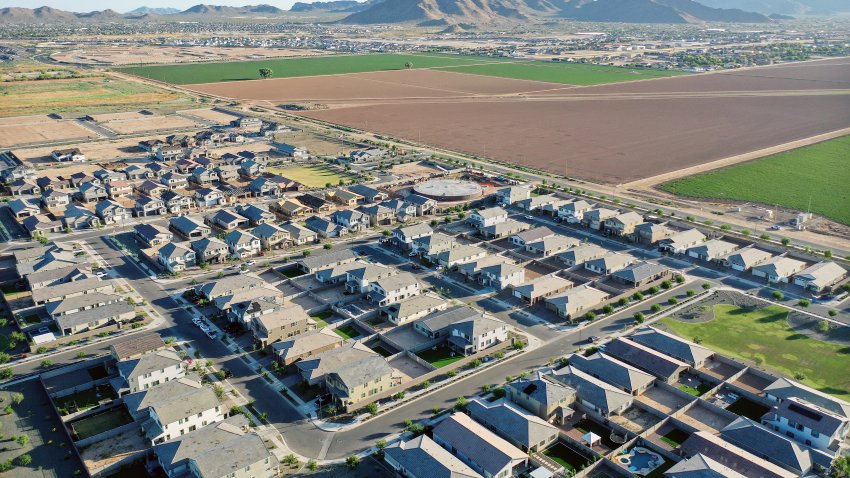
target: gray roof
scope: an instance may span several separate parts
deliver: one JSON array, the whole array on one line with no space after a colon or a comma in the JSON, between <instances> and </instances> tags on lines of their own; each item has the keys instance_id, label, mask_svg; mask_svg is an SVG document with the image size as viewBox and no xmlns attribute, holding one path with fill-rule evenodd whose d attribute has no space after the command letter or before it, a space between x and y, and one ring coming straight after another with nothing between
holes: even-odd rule
<instances>
[{"instance_id":1,"label":"gray roof","mask_svg":"<svg viewBox=\"0 0 850 478\"><path fill-rule=\"evenodd\" d=\"M580 241L574 238L560 235L552 235L533 242L527 243L526 246L530 249L543 253L547 253L549 251L558 251L574 247L580 245Z\"/></svg>"},{"instance_id":2,"label":"gray roof","mask_svg":"<svg viewBox=\"0 0 850 478\"><path fill-rule=\"evenodd\" d=\"M540 378L516 381L507 384L506 387L511 388L537 402L548 406L559 403L574 396L575 390L563 384L554 382Z\"/></svg>"},{"instance_id":3,"label":"gray roof","mask_svg":"<svg viewBox=\"0 0 850 478\"><path fill-rule=\"evenodd\" d=\"M225 241L229 244L249 244L253 241L258 240L257 237L247 232L239 230L235 230L228 233L225 237Z\"/></svg>"},{"instance_id":4,"label":"gray roof","mask_svg":"<svg viewBox=\"0 0 850 478\"><path fill-rule=\"evenodd\" d=\"M633 396L586 373L574 367L569 365L555 371L548 377L566 384L575 389L578 398L592 404L607 413L620 409L625 405L633 403Z\"/></svg>"},{"instance_id":5,"label":"gray roof","mask_svg":"<svg viewBox=\"0 0 850 478\"><path fill-rule=\"evenodd\" d=\"M561 253L557 256L564 260L576 264L580 264L592 259L598 258L603 256L609 252L608 250L594 244L584 244Z\"/></svg>"},{"instance_id":6,"label":"gray roof","mask_svg":"<svg viewBox=\"0 0 850 478\"><path fill-rule=\"evenodd\" d=\"M170 219L170 225L182 233L187 235L193 231L199 229L208 229L210 228L201 223L192 219L187 216L178 216Z\"/></svg>"},{"instance_id":7,"label":"gray roof","mask_svg":"<svg viewBox=\"0 0 850 478\"><path fill-rule=\"evenodd\" d=\"M255 274L248 273L244 274L232 275L196 286L196 292L212 299L226 295L231 295L235 293L247 290L251 288L263 286L267 283Z\"/></svg>"},{"instance_id":8,"label":"gray roof","mask_svg":"<svg viewBox=\"0 0 850 478\"><path fill-rule=\"evenodd\" d=\"M104 304L122 301L122 297L112 294L107 294L99 292L93 292L85 294L67 298L59 301L49 302L45 307L47 311L50 315L62 314L66 312L84 307L96 306L98 304Z\"/></svg>"},{"instance_id":9,"label":"gray roof","mask_svg":"<svg viewBox=\"0 0 850 478\"><path fill-rule=\"evenodd\" d=\"M717 258L738 249L738 245L717 239L712 239L692 247L687 250L689 254L693 252L694 253L701 256L705 256L709 258Z\"/></svg>"},{"instance_id":10,"label":"gray roof","mask_svg":"<svg viewBox=\"0 0 850 478\"><path fill-rule=\"evenodd\" d=\"M648 347L671 356L692 365L703 361L714 355L714 351L666 332L650 327L644 327L634 332L629 338Z\"/></svg>"},{"instance_id":11,"label":"gray roof","mask_svg":"<svg viewBox=\"0 0 850 478\"><path fill-rule=\"evenodd\" d=\"M377 279L374 283L385 291L395 291L419 283L419 282L416 276L407 272L402 272L397 274L384 277Z\"/></svg>"},{"instance_id":12,"label":"gray roof","mask_svg":"<svg viewBox=\"0 0 850 478\"><path fill-rule=\"evenodd\" d=\"M507 219L506 221L483 228L483 232L494 235L503 235L507 233L515 233L526 230L530 227L529 224L511 219Z\"/></svg>"},{"instance_id":13,"label":"gray roof","mask_svg":"<svg viewBox=\"0 0 850 478\"><path fill-rule=\"evenodd\" d=\"M310 217L305 220L305 226L317 232L331 233L336 230L339 226L327 219L326 218L314 215Z\"/></svg>"},{"instance_id":14,"label":"gray roof","mask_svg":"<svg viewBox=\"0 0 850 478\"><path fill-rule=\"evenodd\" d=\"M807 280L821 289L839 280L845 276L848 272L840 265L831 261L826 261L811 266L799 272L796 276L796 278Z\"/></svg>"},{"instance_id":15,"label":"gray roof","mask_svg":"<svg viewBox=\"0 0 850 478\"><path fill-rule=\"evenodd\" d=\"M357 260L354 264L357 266L348 270L346 274L351 278L358 280L369 282L385 277L391 276L398 273L397 269L376 263L362 263Z\"/></svg>"},{"instance_id":16,"label":"gray roof","mask_svg":"<svg viewBox=\"0 0 850 478\"><path fill-rule=\"evenodd\" d=\"M157 371L180 364L181 360L177 353L170 348L153 352L147 353L138 357L119 361L117 365L120 375L126 379L129 379L152 372Z\"/></svg>"},{"instance_id":17,"label":"gray roof","mask_svg":"<svg viewBox=\"0 0 850 478\"><path fill-rule=\"evenodd\" d=\"M802 399L796 397L792 397L782 401L777 408L766 413L764 417L770 417L775 413L778 415L819 433L830 437L835 435L848 421L848 417L843 417L809 403Z\"/></svg>"},{"instance_id":18,"label":"gray roof","mask_svg":"<svg viewBox=\"0 0 850 478\"><path fill-rule=\"evenodd\" d=\"M311 351L334 344L341 344L344 339L330 328L325 327L321 329L308 331L272 344L272 348L275 354L284 359L291 356L298 356Z\"/></svg>"},{"instance_id":19,"label":"gray roof","mask_svg":"<svg viewBox=\"0 0 850 478\"><path fill-rule=\"evenodd\" d=\"M786 470L736 446L708 432L700 430L694 433L682 443L681 450L687 455L702 454L711 459L727 466L736 472L748 477L771 478L795 478L799 475Z\"/></svg>"},{"instance_id":20,"label":"gray roof","mask_svg":"<svg viewBox=\"0 0 850 478\"><path fill-rule=\"evenodd\" d=\"M72 264L63 267L52 269L47 269L29 274L26 278L30 285L61 280L71 277L79 277L84 274L91 274L88 264ZM36 287L32 294L35 296L35 292L41 291L46 288ZM80 279L80 281L87 279L87 278ZM56 283L54 286L61 285Z\"/></svg>"},{"instance_id":21,"label":"gray roof","mask_svg":"<svg viewBox=\"0 0 850 478\"><path fill-rule=\"evenodd\" d=\"M213 237L209 237L205 238L201 238L191 242L192 249L196 251L199 255L203 255L207 250L227 249L227 244L217 238Z\"/></svg>"},{"instance_id":22,"label":"gray roof","mask_svg":"<svg viewBox=\"0 0 850 478\"><path fill-rule=\"evenodd\" d=\"M378 354L364 355L358 360L347 362L344 366L328 372L336 376L344 384L350 388L353 388L379 379L395 373L395 369L389 365L385 357ZM358 399L361 397L350 397L354 399Z\"/></svg>"},{"instance_id":23,"label":"gray roof","mask_svg":"<svg viewBox=\"0 0 850 478\"><path fill-rule=\"evenodd\" d=\"M160 256L166 259L171 260L176 258L185 257L187 253L194 252L188 247L180 243L169 242L164 245L160 248L158 252Z\"/></svg>"},{"instance_id":24,"label":"gray roof","mask_svg":"<svg viewBox=\"0 0 850 478\"><path fill-rule=\"evenodd\" d=\"M433 430L433 436L450 443L452 447L490 474L495 476L513 461L526 459L528 455L462 413L454 413L435 426Z\"/></svg>"},{"instance_id":25,"label":"gray roof","mask_svg":"<svg viewBox=\"0 0 850 478\"><path fill-rule=\"evenodd\" d=\"M638 262L613 273L612 275L634 283L640 282L645 279L665 272L668 268L660 264L647 262Z\"/></svg>"},{"instance_id":26,"label":"gray roof","mask_svg":"<svg viewBox=\"0 0 850 478\"><path fill-rule=\"evenodd\" d=\"M250 220L248 218L234 211L230 211L225 209L220 209L211 216L209 218L210 221L218 221L228 223L235 221L243 222L247 222Z\"/></svg>"},{"instance_id":27,"label":"gray roof","mask_svg":"<svg viewBox=\"0 0 850 478\"><path fill-rule=\"evenodd\" d=\"M802 475L806 474L812 467L814 463L812 452L806 447L791 440L771 430L756 422L744 417L740 417L721 430L721 437L726 440L750 452L763 457L775 463L792 469ZM824 455L828 464L830 457Z\"/></svg>"},{"instance_id":28,"label":"gray roof","mask_svg":"<svg viewBox=\"0 0 850 478\"><path fill-rule=\"evenodd\" d=\"M598 258L587 261L586 267L593 267L602 270L616 270L630 265L634 260L633 256L619 253L612 252Z\"/></svg>"},{"instance_id":29,"label":"gray roof","mask_svg":"<svg viewBox=\"0 0 850 478\"><path fill-rule=\"evenodd\" d=\"M577 311L585 310L586 308L596 306L605 300L610 295L602 290L593 288L589 284L585 284L547 298L546 302L556 307L559 312L571 315Z\"/></svg>"},{"instance_id":30,"label":"gray roof","mask_svg":"<svg viewBox=\"0 0 850 478\"><path fill-rule=\"evenodd\" d=\"M302 258L296 261L311 270L320 269L339 262L346 262L354 261L357 257L356 253L349 248L345 248L327 252L321 254L317 254Z\"/></svg>"},{"instance_id":31,"label":"gray roof","mask_svg":"<svg viewBox=\"0 0 850 478\"><path fill-rule=\"evenodd\" d=\"M387 448L383 451L389 459L398 464L411 475L411 478L481 478L481 476L462 461L440 446L426 435L422 435L408 441L402 441Z\"/></svg>"},{"instance_id":32,"label":"gray roof","mask_svg":"<svg viewBox=\"0 0 850 478\"><path fill-rule=\"evenodd\" d=\"M502 437L515 444L520 444L530 448L544 441L548 442L551 437L558 435L559 429L538 417L527 412L508 402L504 402L497 404L484 403L476 399L469 402L467 410L472 418L479 422L483 423Z\"/></svg>"},{"instance_id":33,"label":"gray roof","mask_svg":"<svg viewBox=\"0 0 850 478\"><path fill-rule=\"evenodd\" d=\"M685 460L679 462L665 472L664 475L669 478L746 478L745 476L701 454L697 454Z\"/></svg>"},{"instance_id":34,"label":"gray roof","mask_svg":"<svg viewBox=\"0 0 850 478\"><path fill-rule=\"evenodd\" d=\"M545 226L540 226L515 234L515 238L516 237L524 242L528 243L532 242L548 237L555 235L555 232L549 228Z\"/></svg>"},{"instance_id":35,"label":"gray roof","mask_svg":"<svg viewBox=\"0 0 850 478\"><path fill-rule=\"evenodd\" d=\"M655 377L649 374L602 353L598 352L588 356L580 354L573 354L568 357L570 365L605 382L627 391L632 392L640 390L654 382Z\"/></svg>"},{"instance_id":36,"label":"gray roof","mask_svg":"<svg viewBox=\"0 0 850 478\"><path fill-rule=\"evenodd\" d=\"M226 476L234 471L270 457L274 461L274 456L269 453L263 441L257 434L249 432L249 424L246 416L239 414L178 437L154 447L154 452L165 469L170 470L184 466L188 460L193 460L199 468L205 472L204 476L219 478Z\"/></svg>"},{"instance_id":37,"label":"gray roof","mask_svg":"<svg viewBox=\"0 0 850 478\"><path fill-rule=\"evenodd\" d=\"M688 368L687 364L669 356L649 348L630 340L622 338L617 338L606 345L606 353L645 371L665 380L665 381L678 372Z\"/></svg>"},{"instance_id":38,"label":"gray roof","mask_svg":"<svg viewBox=\"0 0 850 478\"><path fill-rule=\"evenodd\" d=\"M754 247L746 247L728 255L725 259L732 264L739 265L748 268L752 267L772 257L770 252Z\"/></svg>"},{"instance_id":39,"label":"gray roof","mask_svg":"<svg viewBox=\"0 0 850 478\"><path fill-rule=\"evenodd\" d=\"M111 345L113 351L113 355L119 360L129 357L157 350L165 347L165 344L159 334L155 333L149 333L151 334L135 335Z\"/></svg>"},{"instance_id":40,"label":"gray roof","mask_svg":"<svg viewBox=\"0 0 850 478\"><path fill-rule=\"evenodd\" d=\"M780 256L778 257L773 257L760 264L753 266L753 270L757 270L762 271L768 274L780 277L788 277L797 272L803 270L806 266L805 262L785 256Z\"/></svg>"},{"instance_id":41,"label":"gray roof","mask_svg":"<svg viewBox=\"0 0 850 478\"><path fill-rule=\"evenodd\" d=\"M315 237L317 233L295 223L289 222L285 222L280 225L281 229L287 231L293 239L297 240L303 237Z\"/></svg>"},{"instance_id":42,"label":"gray roof","mask_svg":"<svg viewBox=\"0 0 850 478\"><path fill-rule=\"evenodd\" d=\"M241 215L249 219L254 221L259 220L264 218L274 218L274 214L273 214L264 207L259 206L254 204L251 204L240 207L238 211Z\"/></svg>"},{"instance_id":43,"label":"gray roof","mask_svg":"<svg viewBox=\"0 0 850 478\"><path fill-rule=\"evenodd\" d=\"M831 396L807 386L786 378L780 378L763 390L768 394L784 400L793 397L797 397L844 417L850 417L850 403Z\"/></svg>"},{"instance_id":44,"label":"gray roof","mask_svg":"<svg viewBox=\"0 0 850 478\"><path fill-rule=\"evenodd\" d=\"M432 331L436 331L441 330L454 324L480 316L482 312L464 305L449 308L445 310L432 313L427 316L418 323Z\"/></svg>"},{"instance_id":45,"label":"gray roof","mask_svg":"<svg viewBox=\"0 0 850 478\"><path fill-rule=\"evenodd\" d=\"M490 208L484 209L477 211L473 213L485 219L493 218L501 216L506 216L508 215L507 211L500 207L492 207Z\"/></svg>"},{"instance_id":46,"label":"gray roof","mask_svg":"<svg viewBox=\"0 0 850 478\"><path fill-rule=\"evenodd\" d=\"M61 330L85 324L106 318L132 313L135 307L124 301L120 301L115 303L70 314L63 315L56 318L56 323Z\"/></svg>"},{"instance_id":47,"label":"gray roof","mask_svg":"<svg viewBox=\"0 0 850 478\"><path fill-rule=\"evenodd\" d=\"M425 235L429 235L434 232L432 228L425 222L421 222L410 226L406 226L398 227L396 230L406 237L415 236Z\"/></svg>"},{"instance_id":48,"label":"gray roof","mask_svg":"<svg viewBox=\"0 0 850 478\"><path fill-rule=\"evenodd\" d=\"M357 342L353 342L306 359L296 363L298 369L308 380L315 380L329 373L336 372L366 359L367 357L376 356L381 357L377 353L365 346Z\"/></svg>"},{"instance_id":49,"label":"gray roof","mask_svg":"<svg viewBox=\"0 0 850 478\"><path fill-rule=\"evenodd\" d=\"M545 275L534 279L514 288L514 290L520 292L523 296L532 297L540 297L560 289L572 287L573 282L555 275Z\"/></svg>"},{"instance_id":50,"label":"gray roof","mask_svg":"<svg viewBox=\"0 0 850 478\"><path fill-rule=\"evenodd\" d=\"M290 236L289 232L273 224L269 223L265 223L258 226L252 230L252 234L257 237L261 239L267 239L272 237L275 235L281 235L287 238Z\"/></svg>"},{"instance_id":51,"label":"gray roof","mask_svg":"<svg viewBox=\"0 0 850 478\"><path fill-rule=\"evenodd\" d=\"M161 226L154 224L142 223L144 224L138 224L134 226L134 231L140 236L145 239L149 241L155 239L157 235L162 234L170 235L171 232Z\"/></svg>"},{"instance_id":52,"label":"gray roof","mask_svg":"<svg viewBox=\"0 0 850 478\"><path fill-rule=\"evenodd\" d=\"M451 325L450 329L461 333L466 337L470 337L469 341L453 333L449 340L460 342L464 345L469 344L471 339L484 335L492 331L498 330L507 327L504 322L496 318L487 316L482 314L478 316L463 320Z\"/></svg>"},{"instance_id":53,"label":"gray roof","mask_svg":"<svg viewBox=\"0 0 850 478\"><path fill-rule=\"evenodd\" d=\"M675 233L668 238L663 240L662 242L677 248L681 248L685 246L705 239L705 235L697 229L693 228L687 230Z\"/></svg>"},{"instance_id":54,"label":"gray roof","mask_svg":"<svg viewBox=\"0 0 850 478\"><path fill-rule=\"evenodd\" d=\"M404 318L415 314L421 311L433 308L445 303L445 299L425 294L427 295L420 295L408 298L393 304L388 307L389 310L393 312L399 317Z\"/></svg>"}]
</instances>

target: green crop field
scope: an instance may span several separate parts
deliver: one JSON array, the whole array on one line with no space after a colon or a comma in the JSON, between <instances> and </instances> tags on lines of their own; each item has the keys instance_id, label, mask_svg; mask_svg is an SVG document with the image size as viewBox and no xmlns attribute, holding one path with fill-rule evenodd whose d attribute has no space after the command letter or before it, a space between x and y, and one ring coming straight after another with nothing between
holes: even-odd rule
<instances>
[{"instance_id":1,"label":"green crop field","mask_svg":"<svg viewBox=\"0 0 850 478\"><path fill-rule=\"evenodd\" d=\"M799 373L803 374L798 380L814 388L847 401L850 395L850 347L843 346L810 338L789 327L787 320L788 309L776 305L750 311L726 304L714 305L715 318L707 322L687 323L671 318L662 319L661 323L678 335L690 340L697 336L702 340L701 344L723 354L752 361L761 361L763 365L774 369L790 377L794 377Z\"/></svg>"},{"instance_id":2,"label":"green crop field","mask_svg":"<svg viewBox=\"0 0 850 478\"><path fill-rule=\"evenodd\" d=\"M350 181L355 178L352 176L332 168L324 166L300 166L296 167L268 167L267 171L271 173L279 175L291 180L296 181L310 188L323 188L328 184L334 186L338 185L340 180Z\"/></svg>"},{"instance_id":3,"label":"green crop field","mask_svg":"<svg viewBox=\"0 0 850 478\"><path fill-rule=\"evenodd\" d=\"M527 80L576 85L592 85L680 75L685 72L677 71L638 69L599 65L545 62L539 61L515 61L473 65L451 66L440 68L445 71Z\"/></svg>"},{"instance_id":4,"label":"green crop field","mask_svg":"<svg viewBox=\"0 0 850 478\"><path fill-rule=\"evenodd\" d=\"M808 210L850 226L850 135L828 141L726 168L668 182L660 186L664 190L678 195L698 198L752 201L770 205L778 205L803 211Z\"/></svg>"},{"instance_id":5,"label":"green crop field","mask_svg":"<svg viewBox=\"0 0 850 478\"><path fill-rule=\"evenodd\" d=\"M469 65L504 61L497 58L475 57L467 57L448 55L403 54L368 54L362 55L331 56L218 63L199 63L195 64L147 66L116 68L117 71L175 84L185 84L208 83L259 79L259 68L269 68L273 70L272 78L281 78L371 72L404 69L407 62L412 63L413 68L425 68Z\"/></svg>"}]
</instances>

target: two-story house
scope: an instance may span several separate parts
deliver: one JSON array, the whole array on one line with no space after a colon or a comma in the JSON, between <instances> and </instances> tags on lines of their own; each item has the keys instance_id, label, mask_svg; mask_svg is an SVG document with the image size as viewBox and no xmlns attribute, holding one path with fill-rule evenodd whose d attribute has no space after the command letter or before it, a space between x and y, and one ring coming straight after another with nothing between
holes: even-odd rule
<instances>
[{"instance_id":1,"label":"two-story house","mask_svg":"<svg viewBox=\"0 0 850 478\"><path fill-rule=\"evenodd\" d=\"M229 233L224 237L232 257L242 259L258 255L261 251L261 243L260 239L249 233L237 230Z\"/></svg>"}]
</instances>

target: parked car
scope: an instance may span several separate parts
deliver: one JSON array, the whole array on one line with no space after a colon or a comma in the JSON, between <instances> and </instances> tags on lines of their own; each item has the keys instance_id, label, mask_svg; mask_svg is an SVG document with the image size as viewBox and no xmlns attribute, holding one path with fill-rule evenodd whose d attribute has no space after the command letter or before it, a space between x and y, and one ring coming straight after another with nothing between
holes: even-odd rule
<instances>
[{"instance_id":1,"label":"parked car","mask_svg":"<svg viewBox=\"0 0 850 478\"><path fill-rule=\"evenodd\" d=\"M595 343L601 340L602 339L598 336L593 335L595 336L589 336L588 341L590 343Z\"/></svg>"},{"instance_id":2,"label":"parked car","mask_svg":"<svg viewBox=\"0 0 850 478\"><path fill-rule=\"evenodd\" d=\"M105 272L101 271L96 273L96 277L101 278L106 277L108 274Z\"/></svg>"},{"instance_id":3,"label":"parked car","mask_svg":"<svg viewBox=\"0 0 850 478\"><path fill-rule=\"evenodd\" d=\"M217 333L208 329L204 331L207 336L211 339L217 339Z\"/></svg>"},{"instance_id":4,"label":"parked car","mask_svg":"<svg viewBox=\"0 0 850 478\"><path fill-rule=\"evenodd\" d=\"M257 261L255 260L250 260L246 262L246 265L251 266L255 264L256 264Z\"/></svg>"}]
</instances>

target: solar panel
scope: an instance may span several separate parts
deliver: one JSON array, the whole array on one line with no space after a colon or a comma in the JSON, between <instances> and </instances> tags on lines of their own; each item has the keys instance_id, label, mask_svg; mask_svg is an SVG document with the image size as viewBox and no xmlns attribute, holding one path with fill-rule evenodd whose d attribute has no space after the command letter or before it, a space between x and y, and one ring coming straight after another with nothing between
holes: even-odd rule
<instances>
[{"instance_id":1,"label":"solar panel","mask_svg":"<svg viewBox=\"0 0 850 478\"><path fill-rule=\"evenodd\" d=\"M820 421L823 416L810 410L804 408L796 404L789 404L788 409L796 413L811 419L815 421Z\"/></svg>"}]
</instances>

